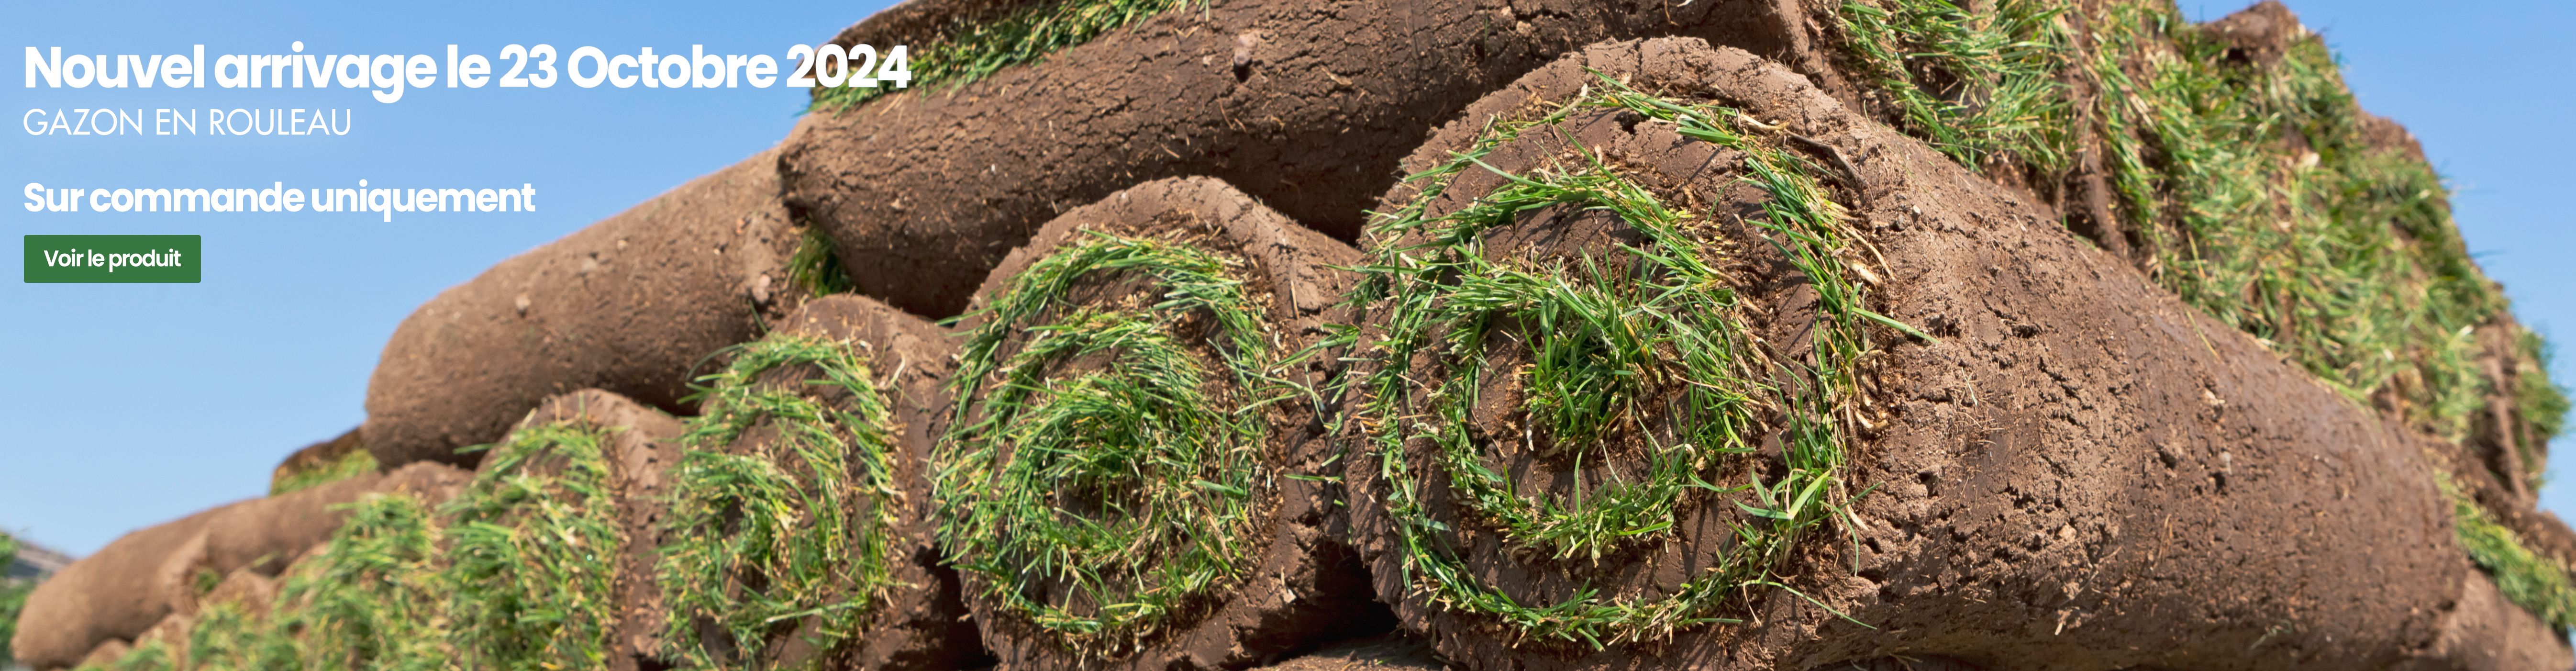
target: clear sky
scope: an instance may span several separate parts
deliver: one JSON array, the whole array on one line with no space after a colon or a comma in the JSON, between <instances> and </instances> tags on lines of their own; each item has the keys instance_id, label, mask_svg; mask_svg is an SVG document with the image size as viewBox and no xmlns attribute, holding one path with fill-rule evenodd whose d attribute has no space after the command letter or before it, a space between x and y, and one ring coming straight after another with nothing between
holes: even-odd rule
<instances>
[{"instance_id":1,"label":"clear sky","mask_svg":"<svg viewBox=\"0 0 2576 671\"><path fill-rule=\"evenodd\" d=\"M18 86L24 46L63 46L67 53L166 53L205 43L210 53L282 53L300 39L310 53L441 54L451 42L467 53L497 53L504 44L594 45L614 54L705 46L710 52L783 54L790 44L816 42L887 4L886 0L840 3L443 3L434 10L389 5L253 4L14 3L0 29L0 53L12 64L0 89L0 110L96 108L323 108L352 110L355 132L345 137L32 137L17 129L0 132L0 180L13 194L0 216L12 257L20 234L165 233L205 235L205 282L192 285L32 285L0 280L0 352L6 352L0 415L0 528L82 555L133 529L264 492L271 467L288 452L358 424L369 373L394 326L421 302L493 264L776 143L793 123L804 93L789 88L712 90L623 89L415 89L391 105L354 90L30 90ZM2525 321L2545 333L2576 338L2576 298L2559 291L2576 279L2576 215L2558 199L2576 179L2576 135L2559 125L2576 105L2576 64L2556 31L2576 20L2576 6L2537 2L2462 3L2438 10L2394 0L2307 0L2290 5L2339 50L2365 107L2410 125L2458 191L2454 202L2468 242L2490 274L2505 283ZM540 212L519 214L404 214L389 225L361 215L26 213L16 192L30 181L63 186L352 186L360 178L380 186L538 186ZM2576 486L2552 485L2543 496L2550 508L2576 513ZM2183 3L2198 18L2225 14L2243 2ZM2576 368L2560 361L2557 378L2576 381Z\"/></svg>"}]
</instances>

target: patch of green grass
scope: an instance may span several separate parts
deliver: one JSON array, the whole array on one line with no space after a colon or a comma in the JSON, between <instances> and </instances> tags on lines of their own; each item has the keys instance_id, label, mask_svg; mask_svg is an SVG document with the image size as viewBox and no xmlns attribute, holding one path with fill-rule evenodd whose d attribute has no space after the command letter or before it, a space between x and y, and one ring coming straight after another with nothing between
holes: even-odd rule
<instances>
[{"instance_id":1,"label":"patch of green grass","mask_svg":"<svg viewBox=\"0 0 2576 671\"><path fill-rule=\"evenodd\" d=\"M255 611L245 603L217 602L204 605L189 632L187 667L201 671L233 671L303 669L396 669L427 670L456 668L447 637L441 555L437 547L439 528L435 512L408 494L372 494L348 506L349 520L320 552L292 566L284 577L286 587L275 601Z\"/></svg>"},{"instance_id":2,"label":"patch of green grass","mask_svg":"<svg viewBox=\"0 0 2576 671\"><path fill-rule=\"evenodd\" d=\"M812 296L820 296L850 292L856 287L846 268L837 257L833 240L818 227L809 223L805 227L802 239L787 263L787 276L790 284Z\"/></svg>"},{"instance_id":3,"label":"patch of green grass","mask_svg":"<svg viewBox=\"0 0 2576 671\"><path fill-rule=\"evenodd\" d=\"M672 656L698 666L716 666L757 659L771 634L808 616L821 618L817 647L827 648L853 635L883 606L892 585L892 540L904 496L893 482L894 433L890 411L861 350L853 344L782 333L739 347L728 369L700 380L701 417L692 419L682 441L690 448L677 468L659 580L669 609L665 632ZM725 448L763 420L776 431L757 453L727 453ZM732 640L726 643L700 639L698 621L716 623ZM771 385L769 372L810 370L819 377ZM828 391L846 394L844 402L826 403L817 398ZM727 646L739 651L734 660L719 659Z\"/></svg>"},{"instance_id":4,"label":"patch of green grass","mask_svg":"<svg viewBox=\"0 0 2576 671\"><path fill-rule=\"evenodd\" d=\"M33 590L36 581L0 578L0 661L16 659L10 647L18 620L28 595ZM0 531L0 568L12 564L22 543L9 534Z\"/></svg>"},{"instance_id":5,"label":"patch of green grass","mask_svg":"<svg viewBox=\"0 0 2576 671\"><path fill-rule=\"evenodd\" d=\"M244 604L229 602L216 602L203 605L189 633L188 655L190 668L196 671L246 671L303 668L295 640L288 634L270 626L268 620ZM277 604L260 604L266 608L276 608Z\"/></svg>"},{"instance_id":6,"label":"patch of green grass","mask_svg":"<svg viewBox=\"0 0 2576 671\"><path fill-rule=\"evenodd\" d=\"M486 464L462 493L437 511L407 493L370 494L346 506L348 518L321 550L289 567L278 599L260 608L228 601L206 604L189 633L189 667L205 671L296 669L363 669L381 671L440 671L465 668L524 669L603 668L616 609L612 602L614 560L621 544L600 428L558 423L516 431L486 457Z\"/></svg>"},{"instance_id":7,"label":"patch of green grass","mask_svg":"<svg viewBox=\"0 0 2576 671\"><path fill-rule=\"evenodd\" d=\"M1967 167L1983 170L1992 162L2021 163L2049 173L2066 167L2073 115L2067 87L2056 79L2065 64L2069 41L2058 21L2065 8L2040 0L1997 0L1988 9L1972 12L1949 0L1844 0L1838 13L1848 52L1902 120L1905 128Z\"/></svg>"},{"instance_id":8,"label":"patch of green grass","mask_svg":"<svg viewBox=\"0 0 2576 671\"><path fill-rule=\"evenodd\" d=\"M2523 607L2563 631L2576 625L2576 585L2572 585L2567 566L2533 552L2524 546L2515 532L2499 523L2468 494L2457 488L2448 478L2437 473L2437 483L2453 505L2455 528L2459 541L2473 561L2491 575L2507 600Z\"/></svg>"},{"instance_id":9,"label":"patch of green grass","mask_svg":"<svg viewBox=\"0 0 2576 671\"><path fill-rule=\"evenodd\" d=\"M449 636L447 612L449 586L443 573L444 557L438 547L441 528L436 512L409 494L371 494L347 506L348 521L319 552L293 565L283 577L285 587L273 603L252 605L223 601L204 604L189 632L187 667L200 671L262 671L300 669L442 670L459 668Z\"/></svg>"},{"instance_id":10,"label":"patch of green grass","mask_svg":"<svg viewBox=\"0 0 2576 671\"><path fill-rule=\"evenodd\" d=\"M357 449L328 462L295 471L273 481L269 496L277 496L351 478L379 473L379 464L370 451Z\"/></svg>"},{"instance_id":11,"label":"patch of green grass","mask_svg":"<svg viewBox=\"0 0 2576 671\"><path fill-rule=\"evenodd\" d=\"M2473 331L2508 309L2499 290L2476 269L2441 202L2447 192L2428 166L2397 149L2368 147L2361 131L2361 111L2340 82L2332 57L2319 40L2296 41L2278 67L2249 67L2224 61L2225 45L2183 26L2171 11L2121 4L2096 26L2104 56L2094 66L2107 82L2105 117L2116 119L2114 177L2127 193L2124 215L2142 230L2153 231L2154 279L2200 309L2256 337L2355 400L2390 405L2419 430L2460 441L2494 382L2483 377Z\"/></svg>"},{"instance_id":12,"label":"patch of green grass","mask_svg":"<svg viewBox=\"0 0 2576 671\"><path fill-rule=\"evenodd\" d=\"M2517 405L2524 418L2531 424L2534 440L2525 445L2526 449L2544 448L2547 440L2561 435L2571 404L2565 388L2553 383L2546 374L2555 353L2552 347L2534 332L2525 331L2519 335L2516 345L2525 368L2518 375L2519 389L2514 390ZM2538 459L2526 458L2525 463L2537 466L2541 463Z\"/></svg>"},{"instance_id":13,"label":"patch of green grass","mask_svg":"<svg viewBox=\"0 0 2576 671\"><path fill-rule=\"evenodd\" d=\"M1375 220L1367 234L1379 244L1351 301L1386 316L1384 334L1364 355L1380 364L1364 381L1366 421L1404 553L1408 582L1444 607L1495 616L1516 636L1603 646L1660 638L1684 628L1725 621L1730 597L1752 588L1781 585L1777 569L1801 534L1829 521L1849 495L1839 481L1858 381L1853 367L1869 348L1868 323L1913 330L1871 311L1845 260L1855 235L1815 177L1823 169L1778 145L1732 109L1648 96L1603 77L1598 86L1542 119L1496 124L1467 152L1409 179L1422 189L1410 205ZM1808 278L1821 300L1811 365L1773 360L1756 349L1711 230L1595 159L1504 176L1508 183L1448 216L1430 217L1424 210L1464 170L1492 169L1480 160L1496 146L1590 110L1610 110L1669 125L1686 137L1743 151L1746 180L1772 194L1755 226ZM1660 599L1611 597L1588 591L1558 603L1532 605L1483 582L1444 539L1458 520L1435 519L1425 507L1423 488L1446 485L1462 506L1493 522L1511 547L1591 562L1617 550L1650 545L1669 533L1683 496L1730 497L1751 519L1732 529L1737 545L1702 574ZM1518 375L1532 423L1579 456L1611 428L1647 437L1652 446L1636 474L1565 501L1534 495L1485 462L1487 447L1467 431L1484 375ZM1524 212L1557 206L1611 212L1640 236L1619 248L1634 264L1622 272L1610 257L1587 257L1580 262L1488 259L1482 248L1487 232L1515 225ZM1705 479L1721 457L1747 454L1766 429L1780 434L1785 472L1726 486ZM1513 371L1491 371L1484 343L1497 336L1527 341L1532 360ZM1445 483L1424 482L1406 449L1421 440L1434 444ZM1434 369L1415 369L1419 355L1430 355ZM1437 380L1435 389L1415 390L1422 379Z\"/></svg>"},{"instance_id":14,"label":"patch of green grass","mask_svg":"<svg viewBox=\"0 0 2576 671\"><path fill-rule=\"evenodd\" d=\"M1253 547L1258 504L1273 475L1262 466L1270 405L1300 392L1278 376L1263 311L1238 277L1245 263L1189 242L1087 233L1016 275L968 336L956 377L959 421L938 450L936 479L941 495L939 537L951 561L991 597L1076 647L1113 653L1188 604L1239 577ZM1123 281L1148 282L1127 304L1076 305L1067 297L1078 284Z\"/></svg>"},{"instance_id":15,"label":"patch of green grass","mask_svg":"<svg viewBox=\"0 0 2576 671\"><path fill-rule=\"evenodd\" d=\"M447 563L442 580L449 591L447 617L460 663L470 668L520 669L604 668L619 609L614 601L614 565L625 539L618 525L611 473L601 444L608 430L575 423L559 422L519 429L490 450L471 484L443 510L450 520L445 532Z\"/></svg>"},{"instance_id":16,"label":"patch of green grass","mask_svg":"<svg viewBox=\"0 0 2576 671\"><path fill-rule=\"evenodd\" d=\"M998 17L961 17L940 37L907 45L913 76L912 87L948 90L974 82L1007 67L1041 61L1049 54L1087 42L1108 32L1126 27L1185 5L1187 0L1058 0L1031 4ZM898 91L882 84L874 88L815 88L810 110L842 110ZM894 45L871 45L882 51Z\"/></svg>"},{"instance_id":17,"label":"patch of green grass","mask_svg":"<svg viewBox=\"0 0 2576 671\"><path fill-rule=\"evenodd\" d=\"M316 668L424 671L453 668L457 659L449 642L449 586L442 580L441 521L427 505L409 494L369 494L347 507L347 519L322 552L298 562L287 574L278 609L272 613L268 625L277 636L292 636L297 666Z\"/></svg>"}]
</instances>

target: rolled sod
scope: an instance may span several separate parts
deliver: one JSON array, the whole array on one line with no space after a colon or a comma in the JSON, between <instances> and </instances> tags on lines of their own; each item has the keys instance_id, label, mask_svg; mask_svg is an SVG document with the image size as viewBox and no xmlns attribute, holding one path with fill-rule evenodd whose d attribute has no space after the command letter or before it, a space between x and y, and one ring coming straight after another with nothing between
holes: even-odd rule
<instances>
[{"instance_id":1,"label":"rolled sod","mask_svg":"<svg viewBox=\"0 0 2576 671\"><path fill-rule=\"evenodd\" d=\"M2463 554L2421 438L2389 426L2059 227L2053 213L1834 101L1788 67L1695 39L1598 44L1490 95L1405 160L1414 179L1384 197L1360 291L1349 482L1355 535L1384 599L1449 660L1466 668L1603 669L1705 664L1809 668L1901 654L2092 667L2377 667L2409 662L2471 666L2481 644L2559 660L2565 650L2531 614L2493 607L2495 586Z\"/></svg>"},{"instance_id":2,"label":"rolled sod","mask_svg":"<svg viewBox=\"0 0 2576 671\"><path fill-rule=\"evenodd\" d=\"M1009 668L1239 668L1362 624L1367 595L1340 531L1316 394L1336 366L1318 352L1356 256L1349 247L1295 223L1217 179L1190 178L1151 181L1058 216L992 273L958 327L966 335L954 384L958 402L935 455L939 541L957 571L986 646Z\"/></svg>"},{"instance_id":3,"label":"rolled sod","mask_svg":"<svg viewBox=\"0 0 2576 671\"><path fill-rule=\"evenodd\" d=\"M127 534L40 584L29 597L11 647L19 659L35 669L73 666L107 640L130 642L174 614L193 615L240 572L272 576L334 535L346 517L339 507L372 493L405 493L439 503L463 486L467 474L445 465L422 463L381 475L366 475L277 496L232 503Z\"/></svg>"},{"instance_id":4,"label":"rolled sod","mask_svg":"<svg viewBox=\"0 0 2576 671\"><path fill-rule=\"evenodd\" d=\"M457 649L470 666L514 667L537 663L628 670L657 661L660 612L656 607L654 523L664 509L660 484L666 468L676 461L681 422L653 408L602 390L587 389L550 398L520 421L507 438L490 448L473 482L447 509L448 576L456 592L448 613Z\"/></svg>"},{"instance_id":5,"label":"rolled sod","mask_svg":"<svg viewBox=\"0 0 2576 671\"><path fill-rule=\"evenodd\" d=\"M159 622L173 610L166 590L157 579L164 565L182 552L201 552L205 523L226 508L220 507L129 533L38 584L25 603L10 647L20 662L37 669L68 667L81 663L96 648L111 642L122 644Z\"/></svg>"},{"instance_id":6,"label":"rolled sod","mask_svg":"<svg viewBox=\"0 0 2576 671\"><path fill-rule=\"evenodd\" d=\"M673 475L671 512L664 519L660 576L667 650L673 659L692 663L771 668L953 668L983 657L956 593L955 574L939 565L929 541L927 460L932 441L931 416L947 409L946 374L954 365L955 340L933 323L861 297L836 294L811 301L766 337L733 349L729 368L702 380L704 414L691 420L682 441L688 451Z\"/></svg>"}]
</instances>

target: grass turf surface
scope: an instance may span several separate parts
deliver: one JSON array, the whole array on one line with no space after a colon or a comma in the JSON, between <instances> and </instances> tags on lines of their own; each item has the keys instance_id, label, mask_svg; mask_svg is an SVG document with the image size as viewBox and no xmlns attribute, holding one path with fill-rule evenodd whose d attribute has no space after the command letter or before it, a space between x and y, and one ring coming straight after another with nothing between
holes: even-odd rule
<instances>
[{"instance_id":1,"label":"grass turf surface","mask_svg":"<svg viewBox=\"0 0 2576 671\"><path fill-rule=\"evenodd\" d=\"M1788 150L1734 110L1647 95L1605 78L1577 99L1538 120L1500 123L1452 161L1408 178L1422 187L1412 204L1379 218L1366 233L1380 244L1351 303L1385 315L1385 336L1363 350L1379 367L1366 378L1363 423L1385 482L1409 581L1437 605L1496 617L1517 637L1603 646L1660 638L1693 626L1732 621L1729 596L1783 584L1778 570L1800 536L1830 522L1852 495L1839 479L1859 387L1857 359L1869 349L1869 324L1914 330L1869 310L1846 254L1857 238L1816 177L1824 169ZM1594 109L1636 115L1690 138L1744 152L1743 179L1771 194L1756 225L1773 248L1804 271L1821 303L1811 365L1771 360L1751 346L1731 279L1718 270L1724 252L1693 213L1677 211L1596 159L1503 175L1507 183L1448 216L1430 217L1423 210L1464 170L1495 170L1480 160L1497 145ZM1464 506L1496 522L1508 545L1562 559L1594 560L1610 552L1654 543L1671 533L1677 502L1697 491L1747 513L1731 529L1735 544L1711 567L1660 599L1612 598L1590 591L1553 603L1530 603L1482 582L1444 538L1455 520L1434 519L1424 506L1425 488L1446 486ZM1533 495L1484 462L1487 449L1465 431L1484 375L1518 375L1531 421L1578 453L1612 429L1648 436L1643 472L1564 501ZM1577 263L1487 259L1481 248L1486 232L1513 225L1524 212L1549 206L1608 211L1638 233L1642 242L1620 245L1634 266L1620 273L1612 260L1589 255ZM1750 472L1742 483L1714 483L1704 477L1721 458L1748 454L1764 431L1781 436L1785 471L1772 479ZM1498 335L1530 342L1530 363L1510 372L1490 370L1482 342ZM1428 439L1447 482L1424 480L1405 446ZM1428 371L1412 367L1422 353L1438 363ZM1415 379L1438 381L1415 396ZM1793 382L1771 383L1775 371Z\"/></svg>"},{"instance_id":2,"label":"grass turf surface","mask_svg":"<svg viewBox=\"0 0 2576 671\"><path fill-rule=\"evenodd\" d=\"M779 332L735 349L728 369L700 380L701 417L692 419L682 440L689 450L677 466L659 580L668 606L665 654L701 666L753 665L780 624L815 617L816 648L828 649L859 632L892 588L893 539L903 496L893 483L894 434L890 410L858 345ZM726 449L762 421L772 429L754 451ZM729 641L705 641L699 622L713 623ZM770 375L774 370L811 378Z\"/></svg>"},{"instance_id":3,"label":"grass turf surface","mask_svg":"<svg viewBox=\"0 0 2576 671\"><path fill-rule=\"evenodd\" d=\"M34 588L36 580L0 577L0 661L16 659L10 647L20 615L28 595ZM0 567L6 567L13 563L22 543L15 538L4 532L0 532Z\"/></svg>"},{"instance_id":4,"label":"grass turf surface","mask_svg":"<svg viewBox=\"0 0 2576 671\"><path fill-rule=\"evenodd\" d=\"M270 604L206 603L188 632L187 667L206 670L329 669L403 670L596 668L604 666L616 609L610 605L612 556L621 544L597 428L552 424L520 430L493 448L487 465L457 498L438 511L409 494L370 494L347 506L348 520L321 549L288 569L278 598ZM182 667L168 647L154 640L117 661L110 669L165 669Z\"/></svg>"},{"instance_id":5,"label":"grass turf surface","mask_svg":"<svg viewBox=\"0 0 2576 671\"><path fill-rule=\"evenodd\" d=\"M490 668L605 667L619 610L614 601L614 559L626 541L618 522L613 482L603 444L610 430L565 422L522 428L492 450L468 489L448 506L446 581L452 593L448 616L455 646L465 666Z\"/></svg>"},{"instance_id":6,"label":"grass turf surface","mask_svg":"<svg viewBox=\"0 0 2576 671\"><path fill-rule=\"evenodd\" d=\"M379 472L379 464L371 452L361 449L355 449L332 461L299 470L276 479L273 484L268 496L277 496L330 483Z\"/></svg>"},{"instance_id":7,"label":"grass turf surface","mask_svg":"<svg viewBox=\"0 0 2576 671\"><path fill-rule=\"evenodd\" d=\"M1239 576L1261 539L1251 537L1271 476L1261 457L1269 434L1268 405L1301 394L1276 374L1281 358L1271 348L1264 314L1239 277L1246 264L1185 239L1140 238L1086 232L1015 276L968 335L955 385L960 420L942 443L937 457L941 544L970 585L1076 648L1113 654ZM1149 286L1104 306L1070 299L1076 286L1131 278Z\"/></svg>"}]
</instances>

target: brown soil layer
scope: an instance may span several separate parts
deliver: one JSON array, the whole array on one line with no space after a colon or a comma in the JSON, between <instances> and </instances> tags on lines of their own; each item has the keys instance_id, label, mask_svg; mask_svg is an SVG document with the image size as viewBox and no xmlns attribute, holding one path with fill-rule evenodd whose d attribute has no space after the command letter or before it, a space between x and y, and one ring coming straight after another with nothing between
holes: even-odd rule
<instances>
[{"instance_id":1,"label":"brown soil layer","mask_svg":"<svg viewBox=\"0 0 2576 671\"><path fill-rule=\"evenodd\" d=\"M779 325L780 332L844 342L863 351L892 410L897 441L891 465L905 508L899 516L892 553L894 578L901 583L857 635L839 649L818 651L793 641L779 648L782 665L820 656L826 668L869 669L889 668L956 669L985 656L958 597L956 572L940 563L931 539L929 465L936 421L952 404L944 386L955 365L956 344L945 328L861 296L837 295L814 299ZM764 373L763 383L811 388L804 381L821 378L818 370L807 364ZM767 433L754 428L742 440L760 440Z\"/></svg>"},{"instance_id":2,"label":"brown soil layer","mask_svg":"<svg viewBox=\"0 0 2576 671\"><path fill-rule=\"evenodd\" d=\"M1869 660L1837 663L1815 668L1809 671L1983 671L1979 667L1941 657L1913 656L1893 656Z\"/></svg>"},{"instance_id":3,"label":"brown soil layer","mask_svg":"<svg viewBox=\"0 0 2576 671\"><path fill-rule=\"evenodd\" d=\"M666 411L686 412L687 383L710 352L756 337L760 309L774 317L794 307L783 267L801 238L778 201L774 154L763 152L556 241L507 260L426 303L397 327L370 382L362 441L386 469L425 459L470 466L479 457L456 449L496 441L521 417L547 397L586 388L607 390Z\"/></svg>"},{"instance_id":4,"label":"brown soil layer","mask_svg":"<svg viewBox=\"0 0 2576 671\"><path fill-rule=\"evenodd\" d=\"M190 633L196 622L196 616L190 612L174 611L152 627L136 637L132 645L133 648L141 648L158 642L166 660L170 660L169 668L182 668L189 653Z\"/></svg>"},{"instance_id":5,"label":"brown soil layer","mask_svg":"<svg viewBox=\"0 0 2576 671\"><path fill-rule=\"evenodd\" d=\"M227 507L208 521L203 562L199 568L221 575L245 567L274 578L302 552L325 541L340 527L346 513L335 508L381 488L385 476L361 476L272 497L247 501Z\"/></svg>"},{"instance_id":6,"label":"brown soil layer","mask_svg":"<svg viewBox=\"0 0 2576 671\"><path fill-rule=\"evenodd\" d=\"M1260 663L1362 622L1351 614L1368 611L1365 581L1345 544L1331 489L1321 481L1292 477L1319 475L1332 456L1312 408L1292 402L1271 415L1272 436L1261 460L1274 475L1256 510L1262 517L1237 584L1215 588L1207 603L1181 609L1123 656L1105 659L1083 653L985 593L986 586L972 573L964 581L965 596L984 641L1005 669L1222 669ZM960 330L974 330L988 316L981 310L1020 273L1060 247L1089 238L1086 231L1137 237L1191 236L1192 242L1237 255L1250 263L1242 275L1255 302L1265 301L1275 352L1292 353L1324 337L1323 325L1340 321L1335 305L1352 279L1343 269L1358 260L1355 250L1282 216L1223 182L1208 177L1151 181L1065 213L1039 230L1028 246L1013 251L987 278ZM1116 301L1143 290L1112 278L1108 286L1073 291L1076 300ZM1321 383L1333 368L1318 360L1291 374ZM1007 362L1025 341L1013 340L994 356ZM978 382L977 393L989 393L987 380Z\"/></svg>"},{"instance_id":7,"label":"brown soil layer","mask_svg":"<svg viewBox=\"0 0 2576 671\"><path fill-rule=\"evenodd\" d=\"M1403 671L1442 671L1447 668L1426 643L1416 638L1398 632L1326 644L1311 652L1280 661L1276 664L1257 667L1258 671L1366 671L1380 669Z\"/></svg>"},{"instance_id":8,"label":"brown soil layer","mask_svg":"<svg viewBox=\"0 0 2576 671\"><path fill-rule=\"evenodd\" d=\"M239 604L246 614L255 618L265 616L279 595L281 587L278 579L245 568L231 573L198 600L199 609L216 604Z\"/></svg>"},{"instance_id":9,"label":"brown soil layer","mask_svg":"<svg viewBox=\"0 0 2576 671\"><path fill-rule=\"evenodd\" d=\"M131 651L132 645L126 641L118 639L111 639L101 642L80 658L79 667L104 668L122 658Z\"/></svg>"},{"instance_id":10,"label":"brown soil layer","mask_svg":"<svg viewBox=\"0 0 2576 671\"><path fill-rule=\"evenodd\" d=\"M2538 510L2540 482L2531 474L2546 473L2550 436L2544 435L2512 394L2534 377L2545 375L2542 362L2531 360L2514 340L2524 329L2507 313L2475 329L2480 348L2477 358L2484 378L2491 386L2482 408L2472 416L2466 442L2448 446L2455 461L2483 466L2482 475L2473 478L2480 486L2476 494L2484 507L2501 518L2527 542L2563 564L2576 565L2576 534L2547 511ZM2544 515L2550 516L2548 523L2529 519Z\"/></svg>"},{"instance_id":11,"label":"brown soil layer","mask_svg":"<svg viewBox=\"0 0 2576 671\"><path fill-rule=\"evenodd\" d=\"M1786 58L1809 53L1795 7L1771 0L1640 1L1530 3L1501 0L1339 1L1195 4L956 89L926 88L879 99L845 111L810 113L783 145L780 165L787 203L833 235L860 291L926 316L956 314L988 271L1056 214L1156 178L1201 175L1224 179L1288 217L1341 239L1353 239L1372 199L1395 181L1400 154L1477 97L1564 53L1601 40L1664 35L1692 36ZM922 41L952 18L1025 3L915 1L845 30L835 41L888 45Z\"/></svg>"},{"instance_id":12,"label":"brown soil layer","mask_svg":"<svg viewBox=\"0 0 2576 671\"><path fill-rule=\"evenodd\" d=\"M1405 163L1416 169L1465 146L1487 120L1538 100L1563 100L1594 79L1583 68L1735 107L1847 158L1859 188L1840 194L1884 258L1881 312L1938 336L1921 342L1883 330L1864 414L1875 428L1853 452L1857 524L1820 532L1786 572L1795 588L1872 627L1855 625L1779 591L1757 595L1749 625L1690 630L1659 644L1551 651L1513 646L1495 623L1428 604L1405 583L1368 467L1353 464L1355 522L1381 593L1447 657L1468 668L1644 668L1691 663L1797 669L1893 655L1942 656L1982 666L2068 668L2491 668L2490 648L2569 665L2566 645L2530 615L2482 596L2495 590L2458 549L2421 440L2336 395L2232 329L2205 317L2058 226L2055 213L1971 173L1921 144L1850 112L1793 71L1741 51L1667 39L1596 46L1484 98ZM1586 145L1635 167L1659 194L1700 193L1723 218L1741 185L1663 125L1585 129ZM1636 568L1604 591L1651 596L1672 586L1682 572Z\"/></svg>"},{"instance_id":13,"label":"brown soil layer","mask_svg":"<svg viewBox=\"0 0 2576 671\"><path fill-rule=\"evenodd\" d=\"M462 492L473 476L470 472L435 463L417 463L393 469L385 475L371 491L382 493L406 493L415 497L430 509L434 510ZM317 542L310 547L318 547L323 543Z\"/></svg>"}]
</instances>

